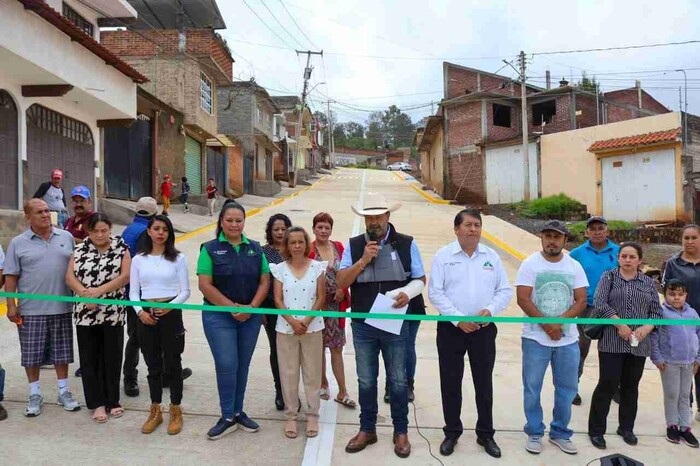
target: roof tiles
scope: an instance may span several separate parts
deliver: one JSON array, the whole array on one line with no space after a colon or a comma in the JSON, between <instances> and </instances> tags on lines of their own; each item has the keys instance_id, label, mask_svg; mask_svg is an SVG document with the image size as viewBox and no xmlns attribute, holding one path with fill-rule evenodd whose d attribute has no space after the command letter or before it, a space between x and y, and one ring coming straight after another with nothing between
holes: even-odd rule
<instances>
[{"instance_id":1,"label":"roof tiles","mask_svg":"<svg viewBox=\"0 0 700 466\"><path fill-rule=\"evenodd\" d=\"M643 146L675 141L681 134L681 127L673 129L630 136L597 141L592 144L588 149L589 152L600 152L608 150L630 147Z\"/></svg>"}]
</instances>

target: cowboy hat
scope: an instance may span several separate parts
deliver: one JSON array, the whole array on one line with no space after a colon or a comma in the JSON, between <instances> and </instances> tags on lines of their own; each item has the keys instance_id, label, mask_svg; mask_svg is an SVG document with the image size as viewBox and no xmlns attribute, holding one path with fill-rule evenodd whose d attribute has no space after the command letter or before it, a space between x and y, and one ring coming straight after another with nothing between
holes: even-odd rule
<instances>
[{"instance_id":1,"label":"cowboy hat","mask_svg":"<svg viewBox=\"0 0 700 466\"><path fill-rule=\"evenodd\" d=\"M353 206L351 208L354 213L361 216L380 215L389 212L393 212L397 210L401 207L401 203L396 203L389 205L386 199L382 194L376 193L368 193L364 198L362 207L358 209Z\"/></svg>"}]
</instances>

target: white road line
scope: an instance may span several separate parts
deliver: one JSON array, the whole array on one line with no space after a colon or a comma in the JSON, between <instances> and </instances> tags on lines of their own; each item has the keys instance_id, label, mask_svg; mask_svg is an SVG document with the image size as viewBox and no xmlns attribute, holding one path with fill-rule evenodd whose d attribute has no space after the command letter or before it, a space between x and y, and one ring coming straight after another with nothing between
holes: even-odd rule
<instances>
[{"instance_id":1,"label":"white road line","mask_svg":"<svg viewBox=\"0 0 700 466\"><path fill-rule=\"evenodd\" d=\"M327 401L321 401L321 406L319 415L320 419L320 431L318 436L314 438L307 438L302 462L302 466L330 466L332 462L332 457L337 417L338 404L331 399ZM332 371L329 351L326 355L326 376L329 382L329 387L332 394L337 392L338 386ZM367 177L366 169L363 173L359 199L356 207L360 210L363 206ZM351 237L357 236L360 232L361 224L361 218L356 216L352 232ZM350 326L346 325L345 332L349 334Z\"/></svg>"}]
</instances>

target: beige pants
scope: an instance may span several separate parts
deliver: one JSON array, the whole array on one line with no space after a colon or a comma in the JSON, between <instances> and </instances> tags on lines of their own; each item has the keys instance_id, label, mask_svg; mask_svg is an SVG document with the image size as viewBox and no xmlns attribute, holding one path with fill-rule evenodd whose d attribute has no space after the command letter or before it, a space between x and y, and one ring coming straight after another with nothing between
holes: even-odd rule
<instances>
[{"instance_id":1,"label":"beige pants","mask_svg":"<svg viewBox=\"0 0 700 466\"><path fill-rule=\"evenodd\" d=\"M285 415L287 419L296 420L298 415L299 405L299 393L300 369L302 374L307 403L304 407L307 417L318 416L320 408L320 392L322 369L322 356L323 348L322 331L318 331L299 336L277 332L277 349L282 390L286 410Z\"/></svg>"}]
</instances>

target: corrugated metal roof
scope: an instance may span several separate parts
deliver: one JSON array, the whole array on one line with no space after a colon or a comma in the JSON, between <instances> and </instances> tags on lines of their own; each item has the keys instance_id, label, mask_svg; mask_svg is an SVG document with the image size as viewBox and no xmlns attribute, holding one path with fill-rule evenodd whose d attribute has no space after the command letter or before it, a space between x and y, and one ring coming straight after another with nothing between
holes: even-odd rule
<instances>
[{"instance_id":1,"label":"corrugated metal roof","mask_svg":"<svg viewBox=\"0 0 700 466\"><path fill-rule=\"evenodd\" d=\"M681 136L681 127L673 129L624 137L604 140L594 142L588 149L589 152L599 152L614 149L629 147L643 146L675 141Z\"/></svg>"}]
</instances>

